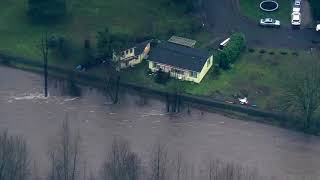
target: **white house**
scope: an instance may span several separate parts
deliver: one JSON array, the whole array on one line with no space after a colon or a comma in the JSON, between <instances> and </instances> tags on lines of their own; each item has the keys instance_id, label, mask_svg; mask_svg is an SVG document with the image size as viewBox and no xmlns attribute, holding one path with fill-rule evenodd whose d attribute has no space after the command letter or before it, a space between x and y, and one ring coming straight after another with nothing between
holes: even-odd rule
<instances>
[{"instance_id":1,"label":"white house","mask_svg":"<svg viewBox=\"0 0 320 180\"><path fill-rule=\"evenodd\" d=\"M147 58L151 48L150 42L151 44L151 40L147 40L149 41L145 41L125 50L124 50L118 54L113 53L113 62L114 60L117 64L118 62L118 68L120 69L124 69L129 67L133 67L133 66L142 62L142 60Z\"/></svg>"}]
</instances>

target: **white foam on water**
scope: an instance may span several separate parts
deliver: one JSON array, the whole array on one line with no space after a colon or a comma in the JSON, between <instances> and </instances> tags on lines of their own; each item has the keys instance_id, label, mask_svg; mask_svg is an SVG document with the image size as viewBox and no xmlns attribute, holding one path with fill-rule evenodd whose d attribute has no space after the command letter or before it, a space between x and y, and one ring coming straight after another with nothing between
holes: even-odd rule
<instances>
[{"instance_id":1,"label":"white foam on water","mask_svg":"<svg viewBox=\"0 0 320 180\"><path fill-rule=\"evenodd\" d=\"M41 93L32 93L28 94L25 94L21 96L15 96L11 97L9 101L8 102L11 100L11 101L13 100L17 101L26 100L35 100L44 99L48 99L49 95L48 97L43 96L45 95Z\"/></svg>"},{"instance_id":2,"label":"white foam on water","mask_svg":"<svg viewBox=\"0 0 320 180\"><path fill-rule=\"evenodd\" d=\"M164 113L149 113L141 115L143 117L156 116L163 116L167 114Z\"/></svg>"}]
</instances>

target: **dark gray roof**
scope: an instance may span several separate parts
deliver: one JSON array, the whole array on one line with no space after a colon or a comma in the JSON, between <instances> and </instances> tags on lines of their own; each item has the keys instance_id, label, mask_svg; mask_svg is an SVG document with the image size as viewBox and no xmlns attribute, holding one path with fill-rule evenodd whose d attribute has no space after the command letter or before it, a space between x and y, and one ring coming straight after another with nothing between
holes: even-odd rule
<instances>
[{"instance_id":1,"label":"dark gray roof","mask_svg":"<svg viewBox=\"0 0 320 180\"><path fill-rule=\"evenodd\" d=\"M141 43L137 44L134 46L135 50L135 55L139 55L142 54L145 48L148 44L152 42L152 40L148 40L146 41L145 41Z\"/></svg>"},{"instance_id":2,"label":"dark gray roof","mask_svg":"<svg viewBox=\"0 0 320 180\"><path fill-rule=\"evenodd\" d=\"M197 49L183 46L172 43L166 42L161 42L156 45L156 46L151 48L151 51L149 56L149 60L151 61L169 65L179 68L198 72L202 72L201 71L207 60L211 55L208 53L204 51Z\"/></svg>"}]
</instances>

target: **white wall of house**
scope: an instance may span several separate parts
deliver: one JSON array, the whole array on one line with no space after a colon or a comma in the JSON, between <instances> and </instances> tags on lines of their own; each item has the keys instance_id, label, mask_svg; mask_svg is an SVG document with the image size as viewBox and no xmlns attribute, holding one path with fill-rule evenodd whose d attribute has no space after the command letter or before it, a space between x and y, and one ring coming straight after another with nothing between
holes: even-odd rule
<instances>
[{"instance_id":1,"label":"white wall of house","mask_svg":"<svg viewBox=\"0 0 320 180\"><path fill-rule=\"evenodd\" d=\"M201 71L202 72L196 72L184 69L178 68L163 64L154 62L153 61L149 61L149 69L154 72L158 71L160 68L165 72L170 73L170 75L171 77L186 81L192 81L190 82L200 83L201 81L213 65L213 56L210 56L207 60L204 66Z\"/></svg>"},{"instance_id":2,"label":"white wall of house","mask_svg":"<svg viewBox=\"0 0 320 180\"><path fill-rule=\"evenodd\" d=\"M143 53L138 55L136 54L135 53L135 48L132 48L125 51L123 51L122 56L121 55L119 59L118 57L118 60L120 64L120 69L125 69L123 68L131 67L138 64L142 62L143 59L147 56L149 52L151 47L150 46L150 42L145 48ZM133 59L128 59L131 58Z\"/></svg>"},{"instance_id":3,"label":"white wall of house","mask_svg":"<svg viewBox=\"0 0 320 180\"><path fill-rule=\"evenodd\" d=\"M213 65L213 56L211 56L207 59L206 63L199 74L197 75L199 76L195 81L196 83L200 83L205 76Z\"/></svg>"}]
</instances>

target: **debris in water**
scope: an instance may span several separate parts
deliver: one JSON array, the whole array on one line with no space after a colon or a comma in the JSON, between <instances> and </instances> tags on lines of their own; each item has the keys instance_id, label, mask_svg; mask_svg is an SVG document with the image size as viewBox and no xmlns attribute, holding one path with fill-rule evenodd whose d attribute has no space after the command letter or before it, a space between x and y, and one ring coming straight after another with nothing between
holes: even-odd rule
<instances>
[{"instance_id":1,"label":"debris in water","mask_svg":"<svg viewBox=\"0 0 320 180\"><path fill-rule=\"evenodd\" d=\"M71 98L63 100L66 102L77 100L79 97L74 97L76 98Z\"/></svg>"}]
</instances>

